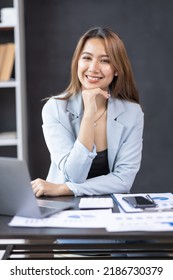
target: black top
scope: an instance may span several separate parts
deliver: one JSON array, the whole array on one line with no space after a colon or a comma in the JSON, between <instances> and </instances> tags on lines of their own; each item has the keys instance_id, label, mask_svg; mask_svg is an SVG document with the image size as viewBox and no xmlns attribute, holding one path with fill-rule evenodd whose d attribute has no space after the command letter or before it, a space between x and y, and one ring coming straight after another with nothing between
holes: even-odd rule
<instances>
[{"instance_id":1,"label":"black top","mask_svg":"<svg viewBox=\"0 0 173 280\"><path fill-rule=\"evenodd\" d=\"M110 172L109 170L107 154L107 150L103 150L105 151L98 152L96 157L94 159L92 163L91 168L88 175L87 179L99 176L108 174Z\"/></svg>"}]
</instances>

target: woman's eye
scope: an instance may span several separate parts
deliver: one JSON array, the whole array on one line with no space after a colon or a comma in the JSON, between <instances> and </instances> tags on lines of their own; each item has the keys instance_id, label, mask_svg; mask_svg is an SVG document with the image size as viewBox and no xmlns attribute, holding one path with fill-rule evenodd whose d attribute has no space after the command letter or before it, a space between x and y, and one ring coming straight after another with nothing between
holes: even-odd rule
<instances>
[{"instance_id":1,"label":"woman's eye","mask_svg":"<svg viewBox=\"0 0 173 280\"><path fill-rule=\"evenodd\" d=\"M82 56L82 59L86 60L90 60L92 59L88 56L84 56L83 58Z\"/></svg>"},{"instance_id":2,"label":"woman's eye","mask_svg":"<svg viewBox=\"0 0 173 280\"><path fill-rule=\"evenodd\" d=\"M106 59L102 59L101 62L104 63L110 63L110 60Z\"/></svg>"}]
</instances>

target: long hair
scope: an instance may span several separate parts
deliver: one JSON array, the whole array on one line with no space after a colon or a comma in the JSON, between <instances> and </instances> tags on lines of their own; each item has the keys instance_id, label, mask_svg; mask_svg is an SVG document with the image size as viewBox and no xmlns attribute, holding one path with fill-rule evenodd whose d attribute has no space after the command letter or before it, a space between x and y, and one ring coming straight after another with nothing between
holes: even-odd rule
<instances>
[{"instance_id":1,"label":"long hair","mask_svg":"<svg viewBox=\"0 0 173 280\"><path fill-rule=\"evenodd\" d=\"M131 65L125 48L124 44L118 35L108 28L96 27L87 31L79 40L75 50L72 58L71 69L71 79L69 84L66 90L67 96L66 94L65 99L71 96L80 92L81 90L81 84L78 78L77 72L78 68L78 61L79 59L85 44L88 39L94 38L98 38L104 41L106 51L115 70L118 74L118 76L114 76L113 80L110 85L110 90L111 96L117 98L139 103L139 97L135 82Z\"/></svg>"}]
</instances>

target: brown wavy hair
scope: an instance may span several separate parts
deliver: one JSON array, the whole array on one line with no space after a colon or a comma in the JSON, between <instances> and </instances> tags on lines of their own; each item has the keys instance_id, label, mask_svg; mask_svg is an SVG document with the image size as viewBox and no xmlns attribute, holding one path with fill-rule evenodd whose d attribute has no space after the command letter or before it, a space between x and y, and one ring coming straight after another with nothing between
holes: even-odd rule
<instances>
[{"instance_id":1,"label":"brown wavy hair","mask_svg":"<svg viewBox=\"0 0 173 280\"><path fill-rule=\"evenodd\" d=\"M131 65L124 44L118 35L109 28L96 27L87 31L79 40L75 50L72 58L71 69L71 79L69 84L66 90L67 94L63 99L66 99L75 94L79 93L81 90L81 84L78 78L77 72L78 68L78 61L80 57L82 51L87 40L93 38L98 38L103 40L105 45L106 51L115 70L118 74L118 76L114 76L113 80L110 85L110 90L111 96L117 98L139 103L139 97L135 82Z\"/></svg>"}]
</instances>

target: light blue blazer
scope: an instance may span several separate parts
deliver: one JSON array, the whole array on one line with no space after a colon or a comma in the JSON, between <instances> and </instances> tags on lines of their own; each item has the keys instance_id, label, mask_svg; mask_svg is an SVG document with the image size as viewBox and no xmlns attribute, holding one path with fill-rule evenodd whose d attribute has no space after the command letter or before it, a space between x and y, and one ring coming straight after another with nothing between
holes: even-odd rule
<instances>
[{"instance_id":1,"label":"light blue blazer","mask_svg":"<svg viewBox=\"0 0 173 280\"><path fill-rule=\"evenodd\" d=\"M130 191L136 175L140 167L142 151L143 133L144 118L143 113L139 104L110 97L108 101L107 116L107 130L108 160L110 173L108 174L89 179L87 177L89 171L93 160L97 154L95 146L92 152L88 151L78 139L78 135L83 114L83 104L80 92L67 100L58 100L53 97L47 101L42 110L43 128L44 137L51 156L51 163L48 175L46 180L55 183L66 183L73 192L75 196L88 195L93 195L117 193L125 193Z\"/></svg>"}]
</instances>

